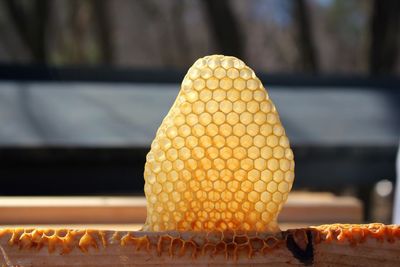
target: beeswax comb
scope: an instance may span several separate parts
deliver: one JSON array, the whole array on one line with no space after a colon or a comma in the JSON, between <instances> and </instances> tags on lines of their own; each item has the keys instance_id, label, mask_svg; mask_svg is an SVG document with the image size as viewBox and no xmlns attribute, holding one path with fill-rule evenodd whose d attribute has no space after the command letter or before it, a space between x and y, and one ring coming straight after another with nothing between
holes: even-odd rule
<instances>
[{"instance_id":1,"label":"beeswax comb","mask_svg":"<svg viewBox=\"0 0 400 267\"><path fill-rule=\"evenodd\" d=\"M212 55L197 60L184 77L179 94L158 130L150 151L147 155L144 174L147 203L147 219L143 229L147 231L165 231L169 230L190 231L234 230L275 232L279 230L277 223L277 216L287 198L294 179L294 163L293 154L276 108L264 87L251 68L235 57L219 55Z\"/></svg>"}]
</instances>

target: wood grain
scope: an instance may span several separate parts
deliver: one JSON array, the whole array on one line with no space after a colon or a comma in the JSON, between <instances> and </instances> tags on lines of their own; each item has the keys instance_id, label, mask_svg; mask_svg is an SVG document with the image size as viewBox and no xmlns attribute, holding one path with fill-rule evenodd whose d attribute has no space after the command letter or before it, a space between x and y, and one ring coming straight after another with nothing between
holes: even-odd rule
<instances>
[{"instance_id":1,"label":"wood grain","mask_svg":"<svg viewBox=\"0 0 400 267\"><path fill-rule=\"evenodd\" d=\"M0 225L11 224L92 224L141 224L145 221L146 215L146 202L144 197L0 197ZM292 192L280 215L280 222L314 225L326 223L333 223L343 221L350 223L358 223L362 222L362 204L357 199L350 197L340 197L327 193L300 193Z\"/></svg>"}]
</instances>

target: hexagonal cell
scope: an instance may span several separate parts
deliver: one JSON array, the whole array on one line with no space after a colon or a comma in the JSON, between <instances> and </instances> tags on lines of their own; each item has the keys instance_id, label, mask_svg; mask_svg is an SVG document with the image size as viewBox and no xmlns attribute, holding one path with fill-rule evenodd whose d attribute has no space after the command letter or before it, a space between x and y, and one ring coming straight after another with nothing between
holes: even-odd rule
<instances>
[{"instance_id":1,"label":"hexagonal cell","mask_svg":"<svg viewBox=\"0 0 400 267\"><path fill-rule=\"evenodd\" d=\"M220 111L216 112L215 112L212 117L213 117L213 121L216 125L220 125L224 123L226 121L226 117L224 113Z\"/></svg>"},{"instance_id":2,"label":"hexagonal cell","mask_svg":"<svg viewBox=\"0 0 400 267\"><path fill-rule=\"evenodd\" d=\"M255 191L252 191L248 193L248 200L254 203L260 200L260 195L259 193Z\"/></svg>"},{"instance_id":3,"label":"hexagonal cell","mask_svg":"<svg viewBox=\"0 0 400 267\"><path fill-rule=\"evenodd\" d=\"M180 171L179 174L181 179L186 181L190 181L192 178L191 172L185 169L184 169Z\"/></svg>"},{"instance_id":4,"label":"hexagonal cell","mask_svg":"<svg viewBox=\"0 0 400 267\"><path fill-rule=\"evenodd\" d=\"M248 157L254 160L255 159L259 157L260 156L260 152L259 148L255 146L250 146L252 147L248 148L247 153Z\"/></svg>"},{"instance_id":5,"label":"hexagonal cell","mask_svg":"<svg viewBox=\"0 0 400 267\"><path fill-rule=\"evenodd\" d=\"M264 181L260 180L258 181L256 181L254 185L254 190L260 193L261 193L267 190L267 185Z\"/></svg>"},{"instance_id":6,"label":"hexagonal cell","mask_svg":"<svg viewBox=\"0 0 400 267\"><path fill-rule=\"evenodd\" d=\"M206 84L207 88L212 89L214 89L218 88L219 84L219 80L216 78L212 77L208 79L207 78Z\"/></svg>"},{"instance_id":7,"label":"hexagonal cell","mask_svg":"<svg viewBox=\"0 0 400 267\"><path fill-rule=\"evenodd\" d=\"M265 113L261 112L258 112L254 114L254 122L258 124L258 125L262 125L265 124L265 123L267 119L267 115L266 117Z\"/></svg>"},{"instance_id":8,"label":"hexagonal cell","mask_svg":"<svg viewBox=\"0 0 400 267\"><path fill-rule=\"evenodd\" d=\"M231 181L233 179L233 175L232 171L225 169L224 169L220 171L220 179L221 179L226 182Z\"/></svg>"},{"instance_id":9,"label":"hexagonal cell","mask_svg":"<svg viewBox=\"0 0 400 267\"><path fill-rule=\"evenodd\" d=\"M291 162L289 160L285 159L280 159L279 161L279 165L280 169L284 171L288 171L291 167Z\"/></svg>"},{"instance_id":10,"label":"hexagonal cell","mask_svg":"<svg viewBox=\"0 0 400 267\"><path fill-rule=\"evenodd\" d=\"M226 188L226 184L225 182L221 180L218 180L213 183L214 187L214 191L215 190L219 192L223 192Z\"/></svg>"},{"instance_id":11,"label":"hexagonal cell","mask_svg":"<svg viewBox=\"0 0 400 267\"><path fill-rule=\"evenodd\" d=\"M233 128L233 134L239 137L242 137L246 132L246 127L242 124L236 124Z\"/></svg>"},{"instance_id":12,"label":"hexagonal cell","mask_svg":"<svg viewBox=\"0 0 400 267\"><path fill-rule=\"evenodd\" d=\"M248 68L246 67L240 70L240 77L246 80L250 79L252 76L252 71Z\"/></svg>"},{"instance_id":13,"label":"hexagonal cell","mask_svg":"<svg viewBox=\"0 0 400 267\"><path fill-rule=\"evenodd\" d=\"M221 195L219 191L218 192L216 191L210 191L208 194L208 200L209 198L212 202L213 200L213 204L215 207L215 203L220 199ZM215 181L214 183L216 183Z\"/></svg>"},{"instance_id":14,"label":"hexagonal cell","mask_svg":"<svg viewBox=\"0 0 400 267\"><path fill-rule=\"evenodd\" d=\"M232 127L228 124L225 123L219 126L219 132L222 136L227 137L231 135L232 131Z\"/></svg>"},{"instance_id":15,"label":"hexagonal cell","mask_svg":"<svg viewBox=\"0 0 400 267\"><path fill-rule=\"evenodd\" d=\"M241 208L242 206L243 211L248 212L251 210L252 210L253 205L254 204L248 201L244 201L246 202L242 202Z\"/></svg>"},{"instance_id":16,"label":"hexagonal cell","mask_svg":"<svg viewBox=\"0 0 400 267\"><path fill-rule=\"evenodd\" d=\"M226 90L220 89L215 89L213 92L213 99L218 102L219 102L223 101L226 97Z\"/></svg>"},{"instance_id":17,"label":"hexagonal cell","mask_svg":"<svg viewBox=\"0 0 400 267\"><path fill-rule=\"evenodd\" d=\"M252 146L253 144L253 138L249 135L246 134L246 135L241 136L240 139L240 143L243 147L248 148Z\"/></svg>"},{"instance_id":18,"label":"hexagonal cell","mask_svg":"<svg viewBox=\"0 0 400 267\"><path fill-rule=\"evenodd\" d=\"M180 107L179 106L181 112L186 115L191 113L192 111L192 107L191 103L187 102L185 102L181 104Z\"/></svg>"},{"instance_id":19,"label":"hexagonal cell","mask_svg":"<svg viewBox=\"0 0 400 267\"><path fill-rule=\"evenodd\" d=\"M255 100L262 103L267 102L268 104L268 101L266 101L266 93L264 89L258 89L260 90L256 90L253 92L253 96ZM269 112L269 111L270 110L266 111Z\"/></svg>"},{"instance_id":20,"label":"hexagonal cell","mask_svg":"<svg viewBox=\"0 0 400 267\"><path fill-rule=\"evenodd\" d=\"M289 148L289 141L287 137L285 136L281 136L279 139L279 143L282 147L287 148Z\"/></svg>"},{"instance_id":21,"label":"hexagonal cell","mask_svg":"<svg viewBox=\"0 0 400 267\"><path fill-rule=\"evenodd\" d=\"M171 193L173 190L174 189L173 184L173 183L169 181L164 183L163 184L163 191L167 193Z\"/></svg>"},{"instance_id":22,"label":"hexagonal cell","mask_svg":"<svg viewBox=\"0 0 400 267\"><path fill-rule=\"evenodd\" d=\"M166 158L171 161L173 161L177 159L178 157L178 151L174 148L170 148L166 153Z\"/></svg>"},{"instance_id":23,"label":"hexagonal cell","mask_svg":"<svg viewBox=\"0 0 400 267\"><path fill-rule=\"evenodd\" d=\"M211 180L211 181L215 181L219 179L219 171L218 171L214 169L211 169L207 171L207 178Z\"/></svg>"},{"instance_id":24,"label":"hexagonal cell","mask_svg":"<svg viewBox=\"0 0 400 267\"><path fill-rule=\"evenodd\" d=\"M199 79L194 80L193 85L194 89L199 90L199 91L203 89L203 87L204 89L206 84L204 79L199 78Z\"/></svg>"},{"instance_id":25,"label":"hexagonal cell","mask_svg":"<svg viewBox=\"0 0 400 267\"><path fill-rule=\"evenodd\" d=\"M193 149L193 148L197 147L198 143L198 139L194 136L189 136L187 137L186 137L185 141L186 145L189 149Z\"/></svg>"},{"instance_id":26,"label":"hexagonal cell","mask_svg":"<svg viewBox=\"0 0 400 267\"><path fill-rule=\"evenodd\" d=\"M221 65L220 58L218 57L210 57L207 62L208 66L212 69L215 69Z\"/></svg>"},{"instance_id":27,"label":"hexagonal cell","mask_svg":"<svg viewBox=\"0 0 400 267\"><path fill-rule=\"evenodd\" d=\"M212 78L213 72L210 68L203 68L202 70L201 68L200 75L203 79L209 79L211 76Z\"/></svg>"},{"instance_id":28,"label":"hexagonal cell","mask_svg":"<svg viewBox=\"0 0 400 267\"><path fill-rule=\"evenodd\" d=\"M285 151L285 158L289 160L293 160L294 158L294 156L292 150L290 148L286 148Z\"/></svg>"},{"instance_id":29,"label":"hexagonal cell","mask_svg":"<svg viewBox=\"0 0 400 267\"><path fill-rule=\"evenodd\" d=\"M225 77L226 75L226 70L222 67L217 67L214 71L214 76L219 79L221 79Z\"/></svg>"},{"instance_id":30,"label":"hexagonal cell","mask_svg":"<svg viewBox=\"0 0 400 267\"><path fill-rule=\"evenodd\" d=\"M209 123L206 127L206 133L210 136L212 137L213 136L217 135L219 130L218 126L212 123L210 125Z\"/></svg>"},{"instance_id":31,"label":"hexagonal cell","mask_svg":"<svg viewBox=\"0 0 400 267\"><path fill-rule=\"evenodd\" d=\"M191 103L193 103L198 100L199 97L197 92L195 91L189 91L191 92L187 92L186 95L186 100Z\"/></svg>"},{"instance_id":32,"label":"hexagonal cell","mask_svg":"<svg viewBox=\"0 0 400 267\"><path fill-rule=\"evenodd\" d=\"M277 170L279 168L279 164L278 160L277 160L273 158L272 158L268 160L267 163L268 169L272 170L273 171Z\"/></svg>"},{"instance_id":33,"label":"hexagonal cell","mask_svg":"<svg viewBox=\"0 0 400 267\"><path fill-rule=\"evenodd\" d=\"M233 195L232 192L228 191L226 191L226 190L222 192L221 195L221 199L224 201L229 202L233 199Z\"/></svg>"},{"instance_id":34,"label":"hexagonal cell","mask_svg":"<svg viewBox=\"0 0 400 267\"><path fill-rule=\"evenodd\" d=\"M173 166L174 170L179 171L183 169L184 168L184 164L182 160L176 159L178 160L173 161Z\"/></svg>"},{"instance_id":35,"label":"hexagonal cell","mask_svg":"<svg viewBox=\"0 0 400 267\"><path fill-rule=\"evenodd\" d=\"M199 145L205 148L209 148L212 144L212 138L208 136L203 136L199 138Z\"/></svg>"},{"instance_id":36,"label":"hexagonal cell","mask_svg":"<svg viewBox=\"0 0 400 267\"><path fill-rule=\"evenodd\" d=\"M206 111L210 113L211 114L215 113L217 110L218 112L219 106L218 102L214 101L216 100L211 100L206 103Z\"/></svg>"},{"instance_id":37,"label":"hexagonal cell","mask_svg":"<svg viewBox=\"0 0 400 267\"><path fill-rule=\"evenodd\" d=\"M267 161L263 158L257 158L254 162L254 166L257 170L262 171L265 169L266 169L267 163Z\"/></svg>"},{"instance_id":38,"label":"hexagonal cell","mask_svg":"<svg viewBox=\"0 0 400 267\"><path fill-rule=\"evenodd\" d=\"M265 202L263 203L269 203L267 202L271 201L272 195L270 192L262 192L260 196L261 201Z\"/></svg>"},{"instance_id":39,"label":"hexagonal cell","mask_svg":"<svg viewBox=\"0 0 400 267\"><path fill-rule=\"evenodd\" d=\"M222 147L222 149L220 151L220 156L221 158L226 160L230 158L232 155L232 149L228 147Z\"/></svg>"},{"instance_id":40,"label":"hexagonal cell","mask_svg":"<svg viewBox=\"0 0 400 267\"><path fill-rule=\"evenodd\" d=\"M278 184L276 182L272 181L271 181L267 184L267 188L268 192L272 193L276 192L278 188Z\"/></svg>"},{"instance_id":41,"label":"hexagonal cell","mask_svg":"<svg viewBox=\"0 0 400 267\"><path fill-rule=\"evenodd\" d=\"M149 167L150 167L151 170L155 173L159 173L161 170L161 163L154 161L155 162L151 162Z\"/></svg>"},{"instance_id":42,"label":"hexagonal cell","mask_svg":"<svg viewBox=\"0 0 400 267\"><path fill-rule=\"evenodd\" d=\"M289 183L293 183L294 177L294 173L293 171L289 171L285 173L285 181Z\"/></svg>"},{"instance_id":43,"label":"hexagonal cell","mask_svg":"<svg viewBox=\"0 0 400 267\"><path fill-rule=\"evenodd\" d=\"M229 181L227 184L227 189L232 192L235 193L240 187L240 183L236 180L232 180L233 181Z\"/></svg>"},{"instance_id":44,"label":"hexagonal cell","mask_svg":"<svg viewBox=\"0 0 400 267\"><path fill-rule=\"evenodd\" d=\"M228 123L232 126L236 125L239 121L239 115L235 112L229 112L231 113L227 114L226 119L227 123Z\"/></svg>"},{"instance_id":45,"label":"hexagonal cell","mask_svg":"<svg viewBox=\"0 0 400 267\"><path fill-rule=\"evenodd\" d=\"M178 154L179 159L184 160L185 160L189 159L191 155L191 150L186 147L181 147L183 148L179 149Z\"/></svg>"},{"instance_id":46,"label":"hexagonal cell","mask_svg":"<svg viewBox=\"0 0 400 267\"><path fill-rule=\"evenodd\" d=\"M213 160L213 165L215 169L220 171L224 169L225 167L225 161L219 158L217 158Z\"/></svg>"},{"instance_id":47,"label":"hexagonal cell","mask_svg":"<svg viewBox=\"0 0 400 267\"><path fill-rule=\"evenodd\" d=\"M227 168L232 171L236 171L239 168L240 164L239 160L232 158L231 158L227 160Z\"/></svg>"},{"instance_id":48,"label":"hexagonal cell","mask_svg":"<svg viewBox=\"0 0 400 267\"><path fill-rule=\"evenodd\" d=\"M253 169L248 172L248 177L249 181L254 182L258 181L260 178L260 171L256 170L257 169Z\"/></svg>"},{"instance_id":49,"label":"hexagonal cell","mask_svg":"<svg viewBox=\"0 0 400 267\"><path fill-rule=\"evenodd\" d=\"M147 176L147 179L148 183L153 184L156 182L156 176L153 174L151 174Z\"/></svg>"},{"instance_id":50,"label":"hexagonal cell","mask_svg":"<svg viewBox=\"0 0 400 267\"><path fill-rule=\"evenodd\" d=\"M267 116L267 121L268 123L273 125L274 124L278 122L278 120L277 116L273 113L268 113Z\"/></svg>"},{"instance_id":51,"label":"hexagonal cell","mask_svg":"<svg viewBox=\"0 0 400 267\"><path fill-rule=\"evenodd\" d=\"M252 169L254 164L253 162L254 161L248 158L243 158L245 159L241 160L240 164L242 169L248 171Z\"/></svg>"},{"instance_id":52,"label":"hexagonal cell","mask_svg":"<svg viewBox=\"0 0 400 267\"><path fill-rule=\"evenodd\" d=\"M197 115L192 113L193 114L188 114L186 117L186 122L188 126L192 127L197 124L198 124L198 117Z\"/></svg>"},{"instance_id":53,"label":"hexagonal cell","mask_svg":"<svg viewBox=\"0 0 400 267\"><path fill-rule=\"evenodd\" d=\"M243 90L246 86L246 81L240 78L238 78L234 80L233 85L235 89L239 90Z\"/></svg>"},{"instance_id":54,"label":"hexagonal cell","mask_svg":"<svg viewBox=\"0 0 400 267\"><path fill-rule=\"evenodd\" d=\"M197 192L200 188L200 183L198 181L194 180L190 180L189 183L189 187L190 187L192 191Z\"/></svg>"},{"instance_id":55,"label":"hexagonal cell","mask_svg":"<svg viewBox=\"0 0 400 267\"><path fill-rule=\"evenodd\" d=\"M247 156L247 152L245 148L241 147L237 147L233 149L233 155L235 158L240 160L245 158Z\"/></svg>"},{"instance_id":56,"label":"hexagonal cell","mask_svg":"<svg viewBox=\"0 0 400 267\"><path fill-rule=\"evenodd\" d=\"M206 172L205 171L201 169L198 169L194 171L194 178L198 180L199 181L200 181L204 180L206 176ZM197 166L197 161L196 164Z\"/></svg>"},{"instance_id":57,"label":"hexagonal cell","mask_svg":"<svg viewBox=\"0 0 400 267\"><path fill-rule=\"evenodd\" d=\"M171 161L165 160L162 163L162 169L164 172L168 172L171 171L173 166Z\"/></svg>"},{"instance_id":58,"label":"hexagonal cell","mask_svg":"<svg viewBox=\"0 0 400 267\"><path fill-rule=\"evenodd\" d=\"M289 189L290 190L289 186L287 182L281 182L280 184L279 182L278 189L279 191L283 193L288 193Z\"/></svg>"},{"instance_id":59,"label":"hexagonal cell","mask_svg":"<svg viewBox=\"0 0 400 267\"><path fill-rule=\"evenodd\" d=\"M275 192L272 196L272 200L277 203L283 202L282 201L283 197L282 193L278 191L279 192Z\"/></svg>"},{"instance_id":60,"label":"hexagonal cell","mask_svg":"<svg viewBox=\"0 0 400 267\"><path fill-rule=\"evenodd\" d=\"M154 159L158 161L158 162L162 162L166 158L165 153L161 150L155 150L153 156L154 154Z\"/></svg>"},{"instance_id":61,"label":"hexagonal cell","mask_svg":"<svg viewBox=\"0 0 400 267\"><path fill-rule=\"evenodd\" d=\"M224 100L220 102L220 107L219 105L220 110L226 114L232 111L233 107L233 105L231 101L227 100Z\"/></svg>"},{"instance_id":62,"label":"hexagonal cell","mask_svg":"<svg viewBox=\"0 0 400 267\"><path fill-rule=\"evenodd\" d=\"M238 181L245 181L243 180L247 179L247 175L246 171L245 171L241 169L240 169L234 172L234 179Z\"/></svg>"},{"instance_id":63,"label":"hexagonal cell","mask_svg":"<svg viewBox=\"0 0 400 267\"><path fill-rule=\"evenodd\" d=\"M284 178L284 173L280 170L278 170L274 172L273 175L273 180L278 183L280 183Z\"/></svg>"},{"instance_id":64,"label":"hexagonal cell","mask_svg":"<svg viewBox=\"0 0 400 267\"><path fill-rule=\"evenodd\" d=\"M217 135L213 137L213 145L217 148L223 148L225 145L225 139L224 137L220 135Z\"/></svg>"},{"instance_id":65,"label":"hexagonal cell","mask_svg":"<svg viewBox=\"0 0 400 267\"><path fill-rule=\"evenodd\" d=\"M177 192L181 192L185 191L187 187L185 182L182 181L178 181L176 182L174 187Z\"/></svg>"},{"instance_id":66,"label":"hexagonal cell","mask_svg":"<svg viewBox=\"0 0 400 267\"><path fill-rule=\"evenodd\" d=\"M279 159L283 157L284 157L285 151L283 147L279 146L275 147L274 146L273 153L273 157Z\"/></svg>"},{"instance_id":67,"label":"hexagonal cell","mask_svg":"<svg viewBox=\"0 0 400 267\"><path fill-rule=\"evenodd\" d=\"M255 113L259 111L260 106L258 102L254 100L250 100L252 101L247 102L247 110L252 113Z\"/></svg>"},{"instance_id":68,"label":"hexagonal cell","mask_svg":"<svg viewBox=\"0 0 400 267\"><path fill-rule=\"evenodd\" d=\"M247 134L249 134L251 136L256 136L259 132L259 127L258 125L254 123L249 123L251 124L247 125L246 130L247 130Z\"/></svg>"},{"instance_id":69,"label":"hexagonal cell","mask_svg":"<svg viewBox=\"0 0 400 267\"><path fill-rule=\"evenodd\" d=\"M255 135L253 139L253 143L256 147L260 148L264 147L266 143L266 139L265 136L259 135Z\"/></svg>"},{"instance_id":70,"label":"hexagonal cell","mask_svg":"<svg viewBox=\"0 0 400 267\"><path fill-rule=\"evenodd\" d=\"M266 204L264 202L260 201L256 203L255 204L255 210L260 213L264 212L266 209Z\"/></svg>"},{"instance_id":71,"label":"hexagonal cell","mask_svg":"<svg viewBox=\"0 0 400 267\"><path fill-rule=\"evenodd\" d=\"M235 200L241 202L245 200L247 196L246 192L240 190L240 191L235 192L234 195Z\"/></svg>"},{"instance_id":72,"label":"hexagonal cell","mask_svg":"<svg viewBox=\"0 0 400 267\"><path fill-rule=\"evenodd\" d=\"M199 99L204 102L210 101L212 97L212 91L207 89L204 89L199 92Z\"/></svg>"},{"instance_id":73,"label":"hexagonal cell","mask_svg":"<svg viewBox=\"0 0 400 267\"><path fill-rule=\"evenodd\" d=\"M241 190L245 192L251 192L253 189L253 183L249 181L243 181L241 184Z\"/></svg>"},{"instance_id":74,"label":"hexagonal cell","mask_svg":"<svg viewBox=\"0 0 400 267\"><path fill-rule=\"evenodd\" d=\"M211 201L204 201L203 203L203 207L204 211L209 212L214 209L214 203ZM208 198L210 198L210 194L208 194Z\"/></svg>"},{"instance_id":75,"label":"hexagonal cell","mask_svg":"<svg viewBox=\"0 0 400 267\"><path fill-rule=\"evenodd\" d=\"M261 215L262 220L265 222L267 222L271 220L271 216L269 212L268 211L264 211Z\"/></svg>"},{"instance_id":76,"label":"hexagonal cell","mask_svg":"<svg viewBox=\"0 0 400 267\"><path fill-rule=\"evenodd\" d=\"M200 183L202 190L205 190L203 191L208 192L212 190L213 188L213 183L209 180L202 180Z\"/></svg>"},{"instance_id":77,"label":"hexagonal cell","mask_svg":"<svg viewBox=\"0 0 400 267\"><path fill-rule=\"evenodd\" d=\"M212 165L212 163L210 159L206 158L201 158L200 162L200 166L203 170L207 170L211 169ZM194 156L194 158L197 158L197 156Z\"/></svg>"},{"instance_id":78,"label":"hexagonal cell","mask_svg":"<svg viewBox=\"0 0 400 267\"><path fill-rule=\"evenodd\" d=\"M275 214L277 212L278 208L279 207L275 204L277 203L272 202L268 202L270 203L267 203L267 211L269 211L271 213Z\"/></svg>"},{"instance_id":79,"label":"hexagonal cell","mask_svg":"<svg viewBox=\"0 0 400 267\"><path fill-rule=\"evenodd\" d=\"M192 104L193 113L198 115L204 112L205 110L205 106L204 102L200 101L196 101L196 102Z\"/></svg>"},{"instance_id":80,"label":"hexagonal cell","mask_svg":"<svg viewBox=\"0 0 400 267\"><path fill-rule=\"evenodd\" d=\"M241 114L246 110L246 103L240 100L233 102L233 111L240 115Z\"/></svg>"},{"instance_id":81,"label":"hexagonal cell","mask_svg":"<svg viewBox=\"0 0 400 267\"><path fill-rule=\"evenodd\" d=\"M244 124L245 125L247 125L253 122L253 115L249 112L245 111L241 113L240 112L239 119L240 117L240 122Z\"/></svg>"},{"instance_id":82,"label":"hexagonal cell","mask_svg":"<svg viewBox=\"0 0 400 267\"><path fill-rule=\"evenodd\" d=\"M206 200L207 198L207 193L204 191L200 190L196 192L196 199L197 199L202 202Z\"/></svg>"},{"instance_id":83,"label":"hexagonal cell","mask_svg":"<svg viewBox=\"0 0 400 267\"><path fill-rule=\"evenodd\" d=\"M248 88L252 90L258 89L260 86L260 82L258 80L254 79L251 79L247 80L247 84L246 82L247 88Z\"/></svg>"},{"instance_id":84,"label":"hexagonal cell","mask_svg":"<svg viewBox=\"0 0 400 267\"><path fill-rule=\"evenodd\" d=\"M162 189L162 187L160 183L154 183L152 187L152 191L154 194L158 194L161 193Z\"/></svg>"}]
</instances>

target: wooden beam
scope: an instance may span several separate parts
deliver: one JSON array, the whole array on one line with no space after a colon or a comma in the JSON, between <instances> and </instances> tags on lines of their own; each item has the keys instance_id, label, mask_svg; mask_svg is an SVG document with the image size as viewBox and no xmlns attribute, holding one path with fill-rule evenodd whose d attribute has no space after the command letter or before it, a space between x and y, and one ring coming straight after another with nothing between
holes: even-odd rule
<instances>
[{"instance_id":1,"label":"wooden beam","mask_svg":"<svg viewBox=\"0 0 400 267\"><path fill-rule=\"evenodd\" d=\"M0 224L7 224L94 224L120 224L124 223L131 224L135 223L137 224L144 223L146 216L146 202L144 197L0 197ZM351 223L362 223L362 204L356 199L352 197L340 197L327 193L300 193L292 192L280 215L280 222L315 224L326 223L333 223L339 221L345 221Z\"/></svg>"},{"instance_id":2,"label":"wooden beam","mask_svg":"<svg viewBox=\"0 0 400 267\"><path fill-rule=\"evenodd\" d=\"M359 225L348 225L334 224L310 228L294 229L276 233L234 232L142 232L87 230L19 229L0 229L0 266L161 266L173 266L177 265L186 266L264 266L268 264L272 266L400 266L400 226L379 224Z\"/></svg>"}]
</instances>

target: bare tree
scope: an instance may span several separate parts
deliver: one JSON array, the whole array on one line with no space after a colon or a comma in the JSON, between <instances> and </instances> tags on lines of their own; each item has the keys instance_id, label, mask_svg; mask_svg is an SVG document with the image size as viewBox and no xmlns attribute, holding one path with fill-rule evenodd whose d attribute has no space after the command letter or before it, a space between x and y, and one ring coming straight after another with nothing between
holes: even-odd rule
<instances>
[{"instance_id":1,"label":"bare tree","mask_svg":"<svg viewBox=\"0 0 400 267\"><path fill-rule=\"evenodd\" d=\"M21 1L13 0L4 0L5 6L11 20L15 26L19 36L29 51L34 63L45 63L48 58L46 46L46 33L49 10L49 0L32 0L24 5Z\"/></svg>"},{"instance_id":2,"label":"bare tree","mask_svg":"<svg viewBox=\"0 0 400 267\"><path fill-rule=\"evenodd\" d=\"M399 44L400 14L400 1L392 0L374 0L373 4L371 22L371 41L369 59L369 69L371 74L393 73L395 70L397 57L400 43Z\"/></svg>"},{"instance_id":3,"label":"bare tree","mask_svg":"<svg viewBox=\"0 0 400 267\"><path fill-rule=\"evenodd\" d=\"M305 71L312 72L318 72L318 67L317 58L311 27L310 16L308 8L305 0L294 0L292 10L293 8L293 14L294 20L296 27L296 40L298 45L300 58L299 57L300 65Z\"/></svg>"},{"instance_id":4,"label":"bare tree","mask_svg":"<svg viewBox=\"0 0 400 267\"><path fill-rule=\"evenodd\" d=\"M244 48L243 35L241 31L239 23L232 9L231 2L227 0L204 0L203 2L210 22L210 26L212 31L220 53L228 55L233 55L243 59L244 53Z\"/></svg>"},{"instance_id":5,"label":"bare tree","mask_svg":"<svg viewBox=\"0 0 400 267\"><path fill-rule=\"evenodd\" d=\"M111 40L112 40L111 31L112 31L111 27L111 23L108 11L107 0L95 0L90 2L93 7L95 23L97 27L98 36L100 49L101 50L102 58L103 63L107 64L111 64L113 61L113 48Z\"/></svg>"}]
</instances>

